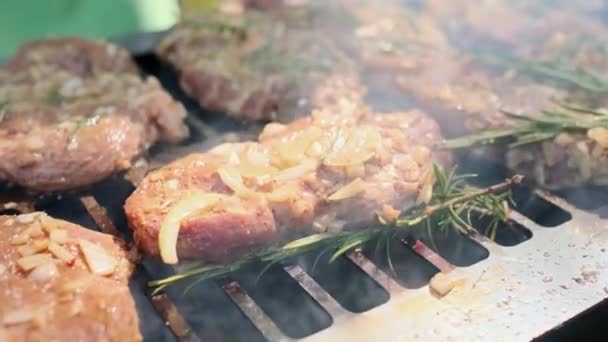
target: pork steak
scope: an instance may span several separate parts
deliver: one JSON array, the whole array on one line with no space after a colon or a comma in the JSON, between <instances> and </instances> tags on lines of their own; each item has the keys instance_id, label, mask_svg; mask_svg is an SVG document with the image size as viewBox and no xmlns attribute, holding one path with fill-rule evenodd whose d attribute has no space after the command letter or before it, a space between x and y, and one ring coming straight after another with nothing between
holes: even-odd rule
<instances>
[{"instance_id":1,"label":"pork steak","mask_svg":"<svg viewBox=\"0 0 608 342\"><path fill-rule=\"evenodd\" d=\"M183 121L186 115L185 109L168 94L153 77L142 79L126 51L112 44L75 38L58 38L49 40L29 43L19 50L12 60L0 66L0 178L34 190L61 190L88 185L104 178L118 170L128 168L132 159L157 141L179 142L189 134Z\"/></svg>"},{"instance_id":2,"label":"pork steak","mask_svg":"<svg viewBox=\"0 0 608 342\"><path fill-rule=\"evenodd\" d=\"M74 224L52 218L40 212L16 216L0 215L0 247L3 251L0 260L0 341L141 341L135 305L127 283L133 267L129 260L123 243L108 235L89 230Z\"/></svg>"}]
</instances>

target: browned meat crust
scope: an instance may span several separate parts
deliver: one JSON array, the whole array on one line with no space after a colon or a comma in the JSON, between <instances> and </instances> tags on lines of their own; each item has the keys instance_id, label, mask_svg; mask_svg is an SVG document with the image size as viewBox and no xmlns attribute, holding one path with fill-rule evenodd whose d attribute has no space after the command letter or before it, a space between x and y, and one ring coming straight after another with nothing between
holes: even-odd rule
<instances>
[{"instance_id":1,"label":"browned meat crust","mask_svg":"<svg viewBox=\"0 0 608 342\"><path fill-rule=\"evenodd\" d=\"M3 252L0 259L0 341L18 341L141 341L135 305L128 286L128 280L133 267L126 257L127 253L122 243L107 235L95 232L67 222L50 218L42 212L18 216L0 216L0 247ZM81 246L83 240L95 245L111 262L105 271L93 270Z\"/></svg>"},{"instance_id":2,"label":"browned meat crust","mask_svg":"<svg viewBox=\"0 0 608 342\"><path fill-rule=\"evenodd\" d=\"M193 213L181 221L177 249L180 257L217 261L235 257L257 246L278 242L281 238L360 227L373 222L374 213L386 214L389 219L397 212L411 206L418 200L427 200L433 183L431 161L435 160L445 165L449 164L449 156L431 151L434 143L441 138L436 124L424 114L415 112L373 115L367 108L344 99L327 110L318 111L288 125L268 124L257 143L223 144L207 153L190 155L148 175L126 202L125 211L136 242L145 252L155 255L159 253L158 236L161 223L184 202L194 200L191 194L204 193L225 194L227 198L205 210Z\"/></svg>"},{"instance_id":3,"label":"browned meat crust","mask_svg":"<svg viewBox=\"0 0 608 342\"><path fill-rule=\"evenodd\" d=\"M74 38L33 42L25 45L12 60L0 67L0 171L0 178L36 190L62 190L87 185L103 179L115 171L128 168L132 159L158 140L173 142L178 142L188 135L187 129L183 122L186 113L183 107L164 91L156 79L150 77L142 81L126 50L114 45Z\"/></svg>"}]
</instances>

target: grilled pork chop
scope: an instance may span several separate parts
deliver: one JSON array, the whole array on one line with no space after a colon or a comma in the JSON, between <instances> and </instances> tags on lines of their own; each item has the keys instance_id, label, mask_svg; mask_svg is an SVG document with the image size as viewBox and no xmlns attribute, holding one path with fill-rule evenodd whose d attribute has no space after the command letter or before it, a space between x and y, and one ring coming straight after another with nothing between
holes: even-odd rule
<instances>
[{"instance_id":1,"label":"grilled pork chop","mask_svg":"<svg viewBox=\"0 0 608 342\"><path fill-rule=\"evenodd\" d=\"M170 164L148 175L126 202L125 211L136 242L143 251L155 255L160 254L165 262L172 263L178 259L167 257L167 249L176 248L166 241L163 231L179 231L176 244L179 257L219 261L235 257L257 246L270 244L289 236L338 231L373 224L375 212L390 220L399 215L399 211L430 198L433 183L432 160L448 165L450 156L432 151L434 143L441 138L436 124L426 115L418 111L376 115L358 103L343 99L326 109L314 111L311 115L286 125L273 123L266 126L258 142L223 144L206 153L193 154Z\"/></svg>"},{"instance_id":2,"label":"grilled pork chop","mask_svg":"<svg viewBox=\"0 0 608 342\"><path fill-rule=\"evenodd\" d=\"M0 341L141 341L136 309L127 284L133 266L127 259L123 244L108 235L98 233L64 221L51 218L43 213L37 212L16 216L0 216L0 247L3 252L0 259Z\"/></svg>"},{"instance_id":3,"label":"grilled pork chop","mask_svg":"<svg viewBox=\"0 0 608 342\"><path fill-rule=\"evenodd\" d=\"M188 132L183 122L186 113L183 107L161 88L157 80L151 77L142 80L125 50L114 45L75 38L65 39L54 39L26 44L10 61L0 67L0 179L13 182L34 190L62 190L87 185L103 179L115 171L128 168L132 159L157 141L178 142L187 136Z\"/></svg>"}]
</instances>

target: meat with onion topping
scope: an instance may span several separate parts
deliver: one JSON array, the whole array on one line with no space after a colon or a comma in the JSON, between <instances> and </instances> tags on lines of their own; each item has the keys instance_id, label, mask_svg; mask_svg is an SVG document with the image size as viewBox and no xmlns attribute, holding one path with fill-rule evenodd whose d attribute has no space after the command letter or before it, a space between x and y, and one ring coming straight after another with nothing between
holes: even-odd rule
<instances>
[{"instance_id":1,"label":"meat with onion topping","mask_svg":"<svg viewBox=\"0 0 608 342\"><path fill-rule=\"evenodd\" d=\"M0 247L3 252L0 259L0 341L141 341L135 305L128 286L128 280L133 268L123 244L110 236L89 230L74 224L52 218L40 212L15 216L0 216Z\"/></svg>"},{"instance_id":2,"label":"meat with onion topping","mask_svg":"<svg viewBox=\"0 0 608 342\"><path fill-rule=\"evenodd\" d=\"M161 88L157 80L151 76L142 80L126 51L112 44L75 38L59 38L25 44L12 59L0 67L0 178L34 190L61 190L88 185L106 177L115 171L128 168L132 159L157 141L177 142L185 138L189 132L183 122L186 114L185 109Z\"/></svg>"},{"instance_id":3,"label":"meat with onion topping","mask_svg":"<svg viewBox=\"0 0 608 342\"><path fill-rule=\"evenodd\" d=\"M441 138L436 124L423 113L416 111L401 113L373 114L369 109L358 103L343 99L327 109L315 111L309 116L286 125L275 123L267 125L256 142L220 145L206 153L193 154L170 164L148 175L126 202L125 211L136 242L143 251L155 255L160 254L164 262L175 263L178 257L219 261L235 257L261 245L267 245L287 237L362 227L373 222L375 213L393 218L398 211L429 200L434 182L431 164L433 160L445 165L449 164L449 155L433 151L434 143Z\"/></svg>"}]
</instances>

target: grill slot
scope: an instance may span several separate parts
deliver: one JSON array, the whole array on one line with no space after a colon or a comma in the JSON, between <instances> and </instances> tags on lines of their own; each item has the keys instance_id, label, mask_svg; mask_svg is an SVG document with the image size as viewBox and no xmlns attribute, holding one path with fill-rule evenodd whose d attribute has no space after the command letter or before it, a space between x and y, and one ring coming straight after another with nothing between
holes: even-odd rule
<instances>
[{"instance_id":1,"label":"grill slot","mask_svg":"<svg viewBox=\"0 0 608 342\"><path fill-rule=\"evenodd\" d=\"M317 251L298 258L298 266L311 277L338 302L346 309L351 312L364 312L384 303L389 300L389 294L377 283L362 271L346 257L339 257L330 264L331 253L325 253L321 254L322 251Z\"/></svg>"},{"instance_id":2,"label":"grill slot","mask_svg":"<svg viewBox=\"0 0 608 342\"><path fill-rule=\"evenodd\" d=\"M435 231L430 235L426 229L414 230L414 236L423 242L427 246L432 249L455 266L464 267L472 265L487 258L489 254L488 250L470 238L459 233L453 229L446 229L442 231Z\"/></svg>"},{"instance_id":3,"label":"grill slot","mask_svg":"<svg viewBox=\"0 0 608 342\"><path fill-rule=\"evenodd\" d=\"M520 213L529 218L538 224L545 227L556 227L572 219L572 215L566 211L540 197L527 188L521 187L515 187L513 190L513 202L515 203L515 207Z\"/></svg>"},{"instance_id":4,"label":"grill slot","mask_svg":"<svg viewBox=\"0 0 608 342\"><path fill-rule=\"evenodd\" d=\"M397 239L391 239L391 249L390 249L393 268L390 267L386 253L382 248L378 248L376 244L371 243L364 246L364 254L369 257L371 261L386 273L395 278L403 288L410 289L417 289L427 285L431 277L439 271L433 264L426 260L409 248L405 246Z\"/></svg>"},{"instance_id":5,"label":"grill slot","mask_svg":"<svg viewBox=\"0 0 608 342\"><path fill-rule=\"evenodd\" d=\"M245 271L234 274L234 278L247 293L274 322L285 335L294 338L301 338L312 334L330 326L332 322L331 316L300 286L296 280L289 275L280 265L276 264L260 275L266 266L253 267Z\"/></svg>"}]
</instances>

